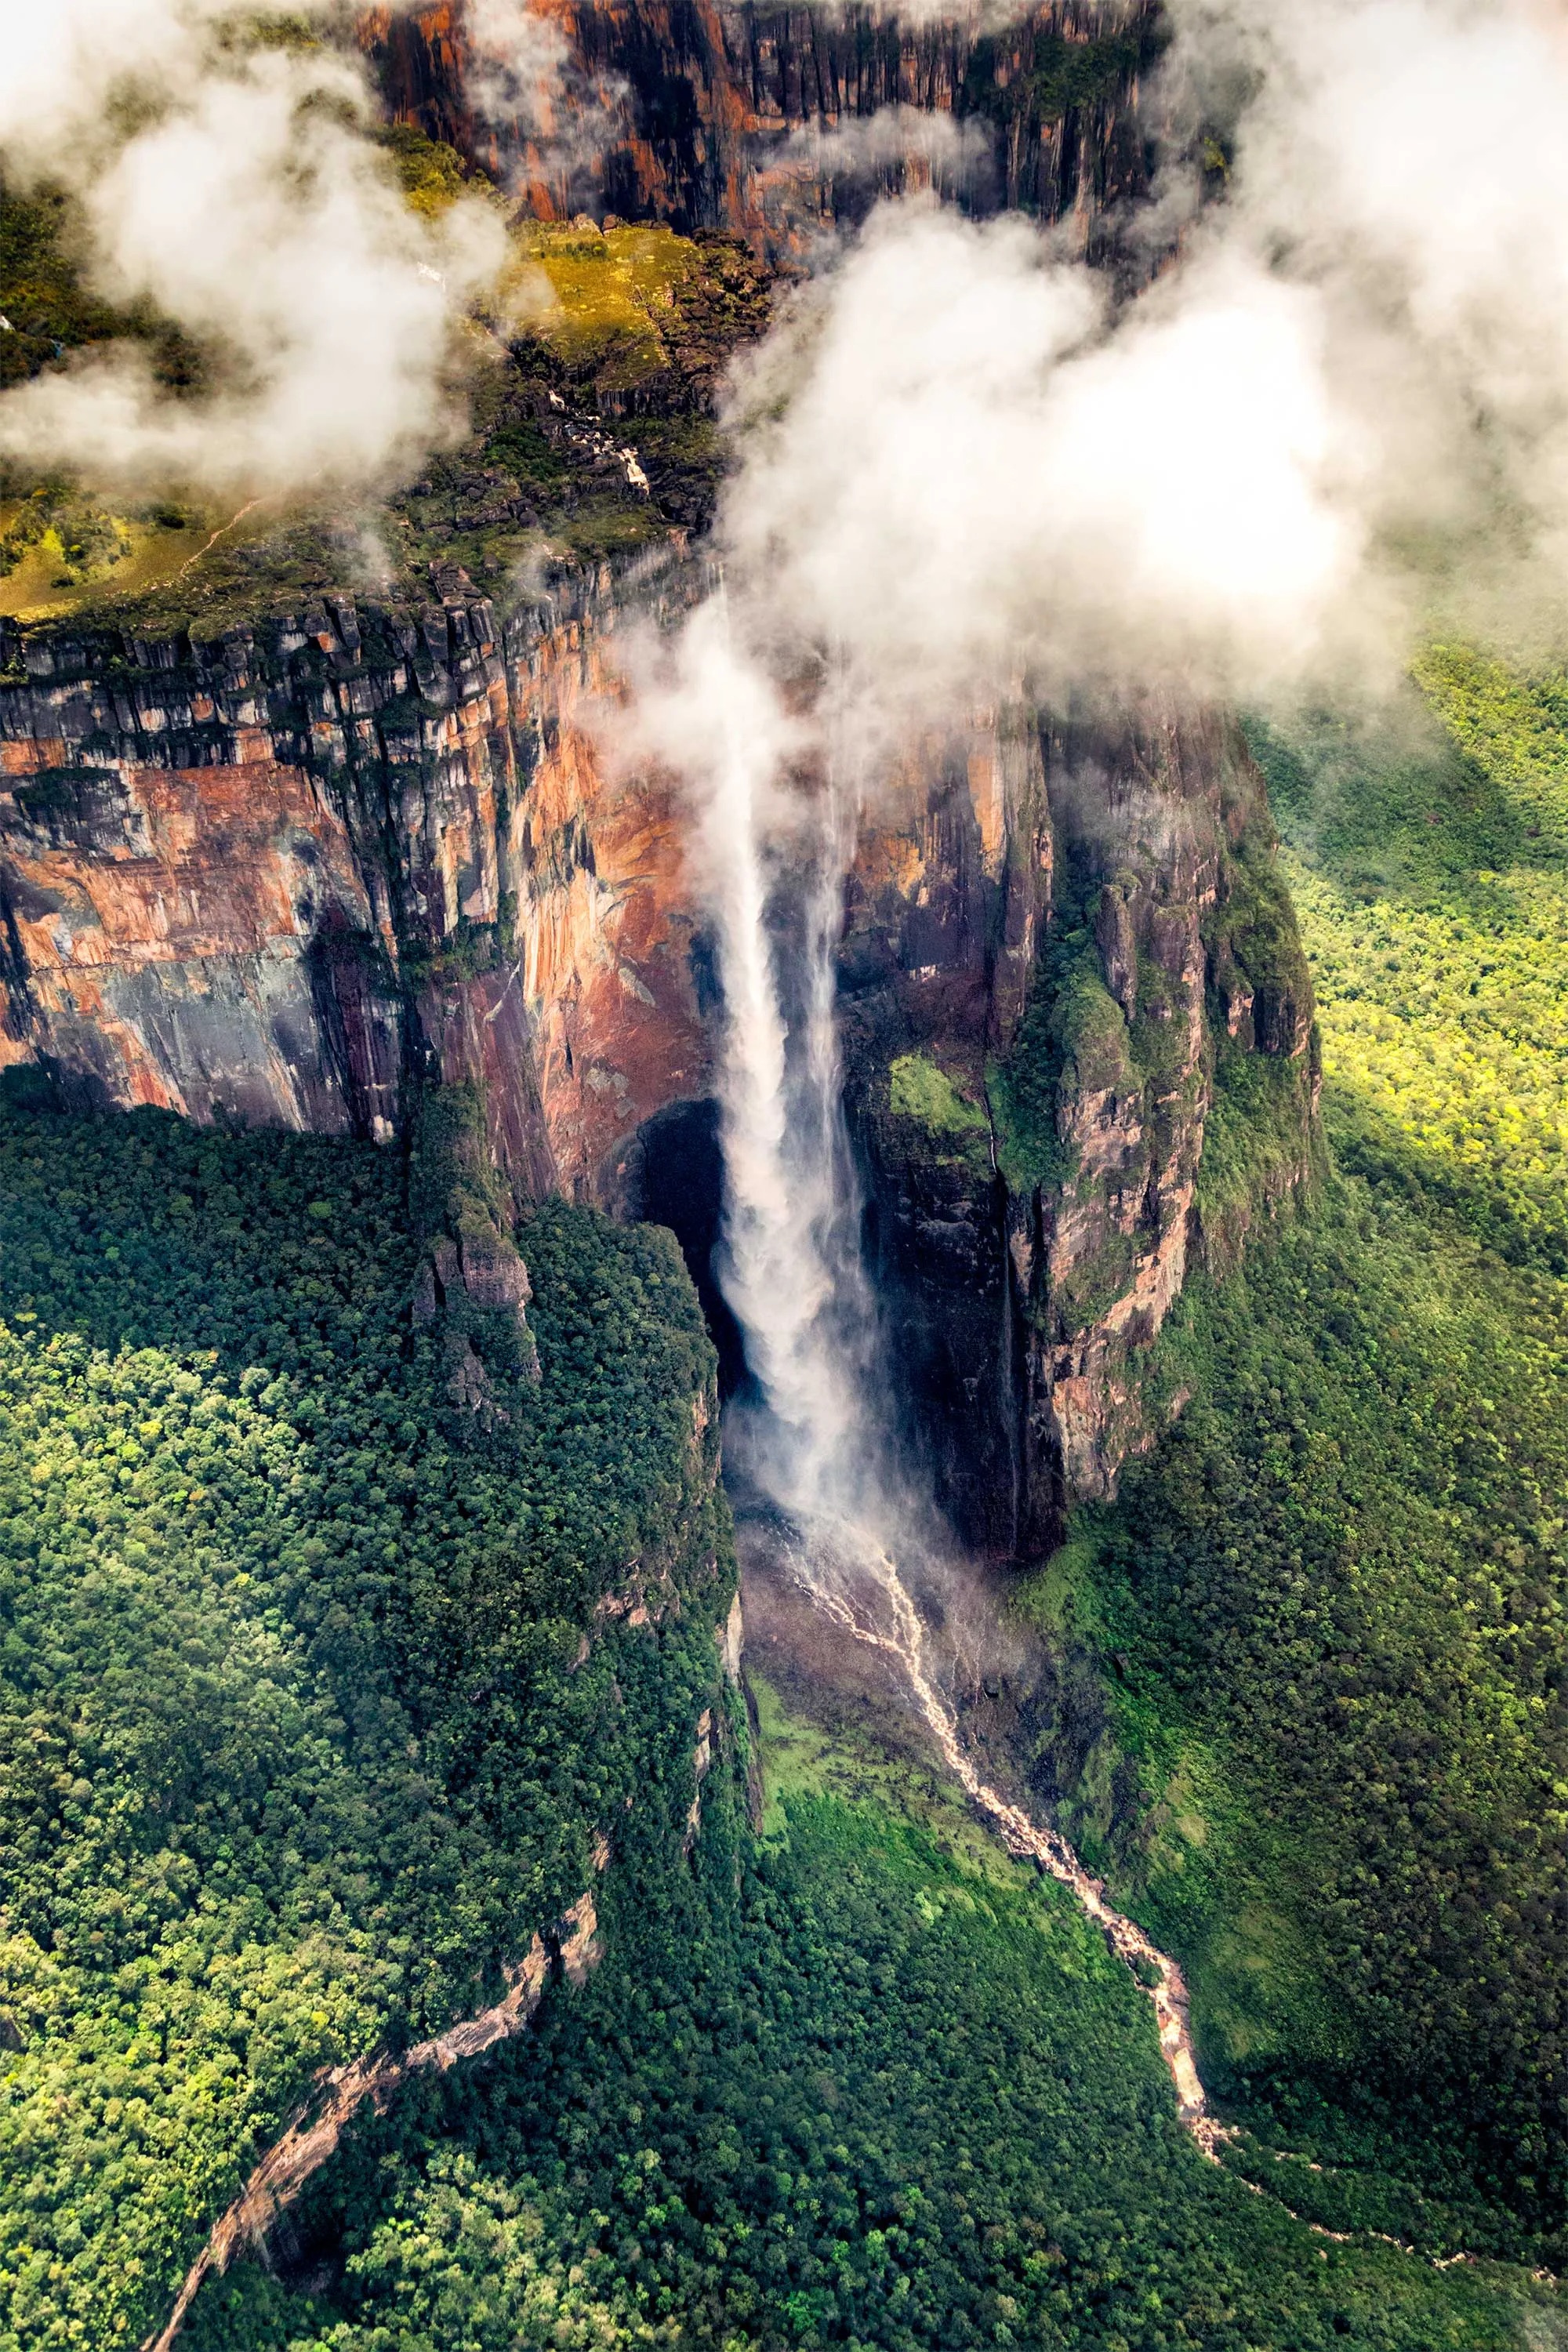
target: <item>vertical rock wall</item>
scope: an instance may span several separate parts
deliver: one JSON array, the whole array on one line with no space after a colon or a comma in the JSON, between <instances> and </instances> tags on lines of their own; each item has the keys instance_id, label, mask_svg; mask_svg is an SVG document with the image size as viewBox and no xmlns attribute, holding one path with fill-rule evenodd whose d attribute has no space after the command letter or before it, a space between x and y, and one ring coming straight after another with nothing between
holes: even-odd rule
<instances>
[{"instance_id":1,"label":"vertical rock wall","mask_svg":"<svg viewBox=\"0 0 1568 2352\"><path fill-rule=\"evenodd\" d=\"M971 738L942 747L905 793L905 815L862 851L845 950L850 1111L865 1169L872 1248L912 1428L965 1535L978 1546L1026 1558L1049 1549L1070 1502L1110 1492L1121 1461L1152 1436L1140 1360L1180 1293L1194 1252L1233 1255L1250 1219L1311 1177L1317 1082L1310 980L1274 863L1263 788L1236 728L1216 717L1148 710L1124 723L1040 727L1022 709L978 717ZM1205 1199L1205 1142L1230 1179Z\"/></svg>"},{"instance_id":2,"label":"vertical rock wall","mask_svg":"<svg viewBox=\"0 0 1568 2352\"><path fill-rule=\"evenodd\" d=\"M405 1120L410 1081L422 1075L482 1087L494 1153L519 1198L598 1192L600 1166L671 1093L705 1091L706 1066L673 814L658 783L608 782L591 735L595 700L607 690L604 645L619 614L606 582L589 580L503 625L461 579L423 610L371 614L338 598L268 627L154 645L56 630L0 645L13 679L0 693L0 1061L43 1063L88 1100L386 1138Z\"/></svg>"},{"instance_id":3,"label":"vertical rock wall","mask_svg":"<svg viewBox=\"0 0 1568 2352\"><path fill-rule=\"evenodd\" d=\"M679 812L660 779L607 774L595 722L612 694L620 600L606 573L502 620L460 575L423 609L372 612L338 598L266 628L154 645L50 629L0 647L0 1058L42 1063L88 1100L382 1138L406 1132L426 1080L468 1090L515 1201L557 1190L616 1207L648 1197L647 1160L672 1115L710 1096L715 975L681 863ZM1147 709L1115 723L1044 724L1022 699L911 749L866 823L849 887L840 976L850 1117L866 1176L868 1237L912 1428L965 1535L997 1553L1031 1555L1050 1543L1070 1500L1104 1492L1150 1427L1138 1370L1198 1250L1231 1255L1261 1201L1289 1192L1310 1172L1314 1076L1309 982L1273 861L1262 790L1237 732L1220 719ZM698 566L676 562L638 593L655 618L670 619L703 584Z\"/></svg>"},{"instance_id":4,"label":"vertical rock wall","mask_svg":"<svg viewBox=\"0 0 1568 2352\"><path fill-rule=\"evenodd\" d=\"M547 215L581 209L743 236L770 258L796 251L825 223L858 218L881 191L929 183L931 146L924 139L857 173L843 162L820 172L787 149L794 132L848 127L894 105L961 119L966 130L963 162L950 168L956 193L980 212L1021 206L1049 219L1078 215L1085 243L1105 206L1142 189L1147 173L1137 88L1158 43L1153 0L1049 0L996 32L983 32L981 12L939 23L907 22L867 8L728 6L716 0L553 0L572 68L596 92L608 143L566 169L529 129L476 121L464 89L464 23L458 0L436 0L414 10L367 9L359 29L392 112L526 186L532 207Z\"/></svg>"}]
</instances>

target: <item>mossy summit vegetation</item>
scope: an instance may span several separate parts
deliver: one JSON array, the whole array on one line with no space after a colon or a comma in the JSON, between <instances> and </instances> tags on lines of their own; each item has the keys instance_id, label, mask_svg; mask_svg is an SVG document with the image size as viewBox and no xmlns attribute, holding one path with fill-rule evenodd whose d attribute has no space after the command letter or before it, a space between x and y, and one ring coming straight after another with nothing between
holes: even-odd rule
<instances>
[{"instance_id":1,"label":"mossy summit vegetation","mask_svg":"<svg viewBox=\"0 0 1568 2352\"><path fill-rule=\"evenodd\" d=\"M410 1321L418 1246L395 1154L316 1139L198 1133L164 1113L83 1120L17 1100L0 1101L0 2346L134 2344L160 2317L205 2231L319 2068L465 2016L500 1994L502 1969L595 1879L595 1839L616 1836L666 1748L689 1777L694 1722L716 1679L713 1627L729 1604L727 1536L694 1414L713 1364L689 1285L668 1237L553 1204L525 1228L540 1380L489 1374L506 1411L484 1420L453 1402L443 1331ZM605 1594L647 1589L649 1623L595 1614Z\"/></svg>"},{"instance_id":2,"label":"mossy summit vegetation","mask_svg":"<svg viewBox=\"0 0 1568 2352\"><path fill-rule=\"evenodd\" d=\"M735 345L762 332L768 316L767 276L739 240L584 220L572 224L517 223L507 272L472 320L455 402L467 404L468 431L453 447L432 454L420 478L344 515L338 501L262 499L226 509L178 495L119 503L86 483L0 479L0 613L30 621L79 614L147 629L225 625L331 589L425 595L431 563L459 566L493 591L520 571L628 558L707 520L725 459L714 410L716 384ZM83 278L79 234L69 200L49 190L25 195L0 190L0 385L66 362L86 345L130 336L150 348L156 375L175 396L200 393L216 362L146 309L118 310L93 297ZM377 137L410 206L433 216L464 194L502 198L457 152L405 126L386 126Z\"/></svg>"},{"instance_id":3,"label":"mossy summit vegetation","mask_svg":"<svg viewBox=\"0 0 1568 2352\"><path fill-rule=\"evenodd\" d=\"M82 278L80 222L71 197L48 187L21 193L0 184L0 391L64 362L89 345L130 339L145 348L156 380L174 395L199 390L207 365L195 343L147 303L116 306L93 294ZM0 610L10 612L89 598L109 584L121 593L142 589L186 562L207 536L200 517L169 498L132 502L122 512L88 488L61 479L35 482L7 479L0 468Z\"/></svg>"},{"instance_id":4,"label":"mossy summit vegetation","mask_svg":"<svg viewBox=\"0 0 1568 2352\"><path fill-rule=\"evenodd\" d=\"M507 342L504 362L493 344L479 357L468 390L472 432L460 450L431 459L419 480L388 505L384 538L400 574L437 561L460 562L482 582L517 564L623 560L700 527L710 514L725 458L713 405L717 383L735 345L761 332L769 313L765 275L739 241L717 236L689 240L664 227L598 226L585 219L574 224L522 223L515 231L512 270L498 291L495 327Z\"/></svg>"},{"instance_id":5,"label":"mossy summit vegetation","mask_svg":"<svg viewBox=\"0 0 1568 2352\"><path fill-rule=\"evenodd\" d=\"M1568 811L1568 714L1559 688L1450 647L1419 665L1426 704L1369 738L1325 718L1286 740L1259 731L1321 1010L1326 1129L1337 1171L1319 1201L1222 1286L1192 1285L1160 1348L1166 1392L1192 1400L1149 1459L1130 1467L1117 1507L1082 1516L1069 1576L1038 1593L1104 1660L1099 1742L1052 1742L1080 1839L1190 1973L1205 2065L1259 2136L1349 2170L1290 2174L1292 2200L1337 2228L1351 2215L1437 2248L1531 2242L1560 2269L1568 2186L1568 1271L1563 1152L1568 1069L1562 1011Z\"/></svg>"}]
</instances>

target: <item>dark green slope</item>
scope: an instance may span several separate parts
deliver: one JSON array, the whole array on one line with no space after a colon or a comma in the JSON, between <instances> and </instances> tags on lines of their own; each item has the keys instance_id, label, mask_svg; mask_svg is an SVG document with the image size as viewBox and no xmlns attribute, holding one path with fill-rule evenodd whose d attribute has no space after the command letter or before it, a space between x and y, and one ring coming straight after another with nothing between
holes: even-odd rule
<instances>
[{"instance_id":1,"label":"dark green slope","mask_svg":"<svg viewBox=\"0 0 1568 2352\"><path fill-rule=\"evenodd\" d=\"M196 2309L192 2352L459 2352L661 2346L710 2352L837 2347L922 2352L1009 2344L1112 2352L1286 2352L1352 2345L1411 2352L1481 2352L1518 2345L1519 2303L1488 2274L1435 2269L1394 2250L1326 2242L1201 2158L1178 2126L1147 2002L1065 1893L989 1848L952 1800L844 1739L789 1785L792 1750L816 1744L770 1711L763 1757L786 1759L768 1838L755 1842L731 1785L710 1777L700 1838L689 1866L679 1860L684 1785L667 1783L665 1820L646 1805L604 1892L607 1958L584 1991L556 2000L535 2033L468 2074L426 2087L382 2126L365 2125L301 2216L294 2284L239 2270Z\"/></svg>"},{"instance_id":2,"label":"dark green slope","mask_svg":"<svg viewBox=\"0 0 1568 2352\"><path fill-rule=\"evenodd\" d=\"M1559 2267L1568 2169L1568 1306L1563 1281L1568 1194L1568 743L1561 692L1452 651L1422 665L1426 698L1368 732L1321 721L1287 740L1260 735L1322 1013L1326 1126L1338 1172L1311 1209L1221 1287L1194 1284L1163 1345L1163 1379L1193 1401L1110 1512L1084 1516L1074 1546L1032 1597L1097 1654L1107 1729L1074 1790L1078 1833L1193 1974L1206 2068L1266 2138L1343 2162L1342 2174L1261 2168L1332 2227L1368 2222L1435 2246L1531 2244Z\"/></svg>"},{"instance_id":3,"label":"dark green slope","mask_svg":"<svg viewBox=\"0 0 1568 2352\"><path fill-rule=\"evenodd\" d=\"M394 1155L304 1139L198 1134L161 1113L82 1122L11 1104L0 1111L0 2346L135 2343L162 2314L205 2230L318 2067L435 2028L499 1996L502 1969L594 1881L593 1841L620 1819L655 1755L690 1764L694 1721L716 1677L713 1624L729 1604L727 1536L692 1417L712 1364L689 1286L668 1237L554 1206L526 1229L542 1383L502 1385L509 1419L486 1433L450 1403L439 1335L410 1324L416 1253ZM669 1578L664 1630L583 1629L632 1571ZM629 1644L641 1662L634 1696L618 1657Z\"/></svg>"},{"instance_id":4,"label":"dark green slope","mask_svg":"<svg viewBox=\"0 0 1568 2352\"><path fill-rule=\"evenodd\" d=\"M616 1847L598 1890L605 1957L584 1989L552 1990L531 2035L362 2119L276 2240L277 2276L245 2263L199 2297L184 2340L203 2352L481 2352L521 2347L1076 2347L1480 2352L1553 2339L1551 2296L1500 2268L1435 2264L1364 2233L1548 2257L1556 2217L1562 1838L1563 1300L1550 1233L1497 1150L1477 1165L1359 1078L1328 1022L1329 1125L1343 1173L1219 1292L1195 1287L1166 1345L1163 1377L1196 1391L1182 1421L1052 1570L1037 1602L1074 1622L1111 1727L1078 1788L1077 1822L1141 1910L1191 1962L1209 2073L1256 2129L1227 2158L1351 2242L1321 2236L1198 2155L1178 2128L1146 2001L1061 1894L990 1852L943 1793L841 1741L826 1754L769 1715L769 1832L746 1818L742 1719L717 1692L712 1626L728 1601L726 1532L691 1435L710 1360L688 1286L667 1244L556 1206L523 1228L542 1386L514 1366L488 1433L453 1407L441 1335L410 1322L419 1243L402 1171L388 1155L297 1139L201 1136L162 1116L81 1123L12 1103L0 1124L5 1955L0 2348L140 2341L210 2220L316 2066L493 1999L501 1966L591 1878L596 1831ZM1287 782L1308 939L1321 976L1374 902L1341 875L1309 743ZM656 1624L581 1633L636 1560L682 1597ZM717 1714L700 1836L688 1847L695 1722ZM1340 948L1317 931L1311 877L1344 908ZM1361 771L1336 752L1331 780L1352 823ZM458 1179L415 1187L420 1234ZM1408 1040L1445 1034L1422 999Z\"/></svg>"}]
</instances>

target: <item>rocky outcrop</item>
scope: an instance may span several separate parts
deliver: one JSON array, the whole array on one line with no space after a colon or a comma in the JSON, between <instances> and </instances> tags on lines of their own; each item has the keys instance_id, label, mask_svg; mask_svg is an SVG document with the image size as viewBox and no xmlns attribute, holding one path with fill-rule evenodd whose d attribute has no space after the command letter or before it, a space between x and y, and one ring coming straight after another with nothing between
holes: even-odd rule
<instances>
[{"instance_id":1,"label":"rocky outcrop","mask_svg":"<svg viewBox=\"0 0 1568 2352\"><path fill-rule=\"evenodd\" d=\"M605 137L597 153L541 141L536 128L477 121L466 87L462 6L442 0L422 8L365 10L359 29L392 111L525 187L532 208L546 215L582 209L742 235L771 259L796 251L823 225L858 218L881 191L930 184L934 153L945 184L979 212L1022 206L1050 219L1076 216L1086 244L1101 212L1146 185L1147 165L1137 109L1139 77L1156 51L1152 0L1049 0L997 32L982 31L981 15L911 22L870 8L731 7L714 0L554 0L574 76L594 93ZM874 152L838 137L815 153L799 134L845 131L893 106L958 119L964 135L936 149L928 136L878 140Z\"/></svg>"},{"instance_id":2,"label":"rocky outcrop","mask_svg":"<svg viewBox=\"0 0 1568 2352\"><path fill-rule=\"evenodd\" d=\"M908 793L904 822L879 834L860 858L844 953L850 1113L865 1171L872 1248L919 1448L971 1542L1009 1556L1038 1555L1057 1538L1068 1504L1111 1491L1121 1462L1152 1437L1139 1370L1199 1249L1219 1263L1234 1254L1249 1218L1310 1176L1317 1083L1309 979L1288 903L1272 870L1272 839L1261 782L1232 724L1149 709L1130 721L1038 727L1023 710L982 715L968 739L938 748Z\"/></svg>"},{"instance_id":3,"label":"rocky outcrop","mask_svg":"<svg viewBox=\"0 0 1568 2352\"><path fill-rule=\"evenodd\" d=\"M40 632L0 646L14 682L0 688L0 1055L41 1063L88 1099L369 1136L414 1135L428 1101L465 1120L427 1208L416 1317L443 1322L455 1402L487 1421L509 1380L531 1377L525 1271L509 1237L510 1209L556 1190L635 1213L650 1207L711 1243L717 1204L709 1097L717 996L711 954L682 869L679 812L658 777L608 775L594 719L615 692L614 643L629 591L597 572L504 618L458 574L423 609L370 612L342 597L208 644ZM850 881L840 976L850 1118L865 1171L869 1240L911 1423L963 1533L994 1552L1029 1556L1049 1544L1071 1499L1103 1493L1148 1428L1138 1369L1197 1251L1225 1264L1263 1201L1285 1197L1310 1169L1314 1077L1310 983L1278 881L1260 783L1233 726L1149 709L1130 719L1045 725L1023 703L982 713L949 739L916 743L866 823ZM634 592L651 618L668 622L703 584L699 566L676 556ZM656 1160L679 1146L679 1204L662 1207Z\"/></svg>"},{"instance_id":4,"label":"rocky outcrop","mask_svg":"<svg viewBox=\"0 0 1568 2352\"><path fill-rule=\"evenodd\" d=\"M14 723L30 730L0 746L6 862L0 908L6 1005L0 1061L46 1057L74 1075L81 1087L117 1102L172 1104L201 1120L226 1114L270 1124L392 1134L399 1050L394 999L377 982L375 913L343 821L306 768L275 759L271 733L245 725L243 707L231 727L232 761L210 767L183 764L193 754L170 742L168 766L151 765L159 747L92 766L86 739L112 710L58 689L8 698ZM157 705L137 715L161 735L166 712Z\"/></svg>"}]
</instances>

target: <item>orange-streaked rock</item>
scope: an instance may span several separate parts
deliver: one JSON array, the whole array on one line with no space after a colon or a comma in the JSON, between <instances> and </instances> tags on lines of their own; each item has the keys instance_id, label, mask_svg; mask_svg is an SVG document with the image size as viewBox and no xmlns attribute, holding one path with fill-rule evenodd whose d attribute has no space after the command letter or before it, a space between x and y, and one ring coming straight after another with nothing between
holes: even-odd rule
<instances>
[{"instance_id":1,"label":"orange-streaked rock","mask_svg":"<svg viewBox=\"0 0 1568 2352\"><path fill-rule=\"evenodd\" d=\"M551 139L551 126L478 121L465 82L467 51L460 5L362 10L358 32L393 115L454 144L508 182L539 215L556 218L583 209L740 235L770 259L802 255L825 225L860 217L879 194L929 187L932 164L924 141L858 171L791 144L794 134L849 127L893 106L965 119L970 146L960 176L975 209L1028 208L1047 218L1073 217L1084 243L1100 212L1145 184L1144 138L1138 123L1138 60L1152 41L1152 0L1128 0L1111 10L1082 0L1046 0L1005 26L988 27L979 8L937 22L906 22L860 7L738 9L699 0L541 0L564 36L569 86L558 95L579 131L595 116L601 139ZM1121 42L1093 96L1067 107L1048 97L1062 49L1109 37Z\"/></svg>"},{"instance_id":2,"label":"orange-streaked rock","mask_svg":"<svg viewBox=\"0 0 1568 2352\"><path fill-rule=\"evenodd\" d=\"M622 599L605 572L502 620L460 575L420 611L362 614L342 600L214 646L111 647L56 634L27 644L30 683L0 690L0 1060L41 1059L97 1100L382 1137L400 1129L423 1073L480 1088L490 1150L521 1202L558 1189L617 1209L637 1199L643 1130L671 1105L712 1095L714 1038L697 988L708 949L682 856L682 813L668 779L611 770ZM1179 1294L1194 1247L1222 1263L1257 1204L1243 1201L1205 1224L1196 1192L1218 1038L1290 1069L1300 1136L1258 1180L1270 1202L1300 1182L1310 1166L1310 990L1288 949L1255 971L1223 904L1237 856L1268 856L1261 788L1236 733L1215 718L1147 710L1113 726L1045 727L1021 696L911 745L867 814L847 887L840 983L849 1108L868 1172L877 1273L895 1333L894 1357L959 1523L988 1549L1032 1553L1051 1538L1068 1501L1108 1491L1126 1454L1147 1440L1137 1363ZM1099 991L1100 1043L1055 1079L1053 1165L1020 1171L993 1101L1053 927L1067 924ZM932 1057L973 1107L959 1140L889 1113L887 1069L909 1052ZM699 567L678 561L639 591L654 619L673 620L703 585ZM1040 1068L1066 1045L1031 1045Z\"/></svg>"}]
</instances>

